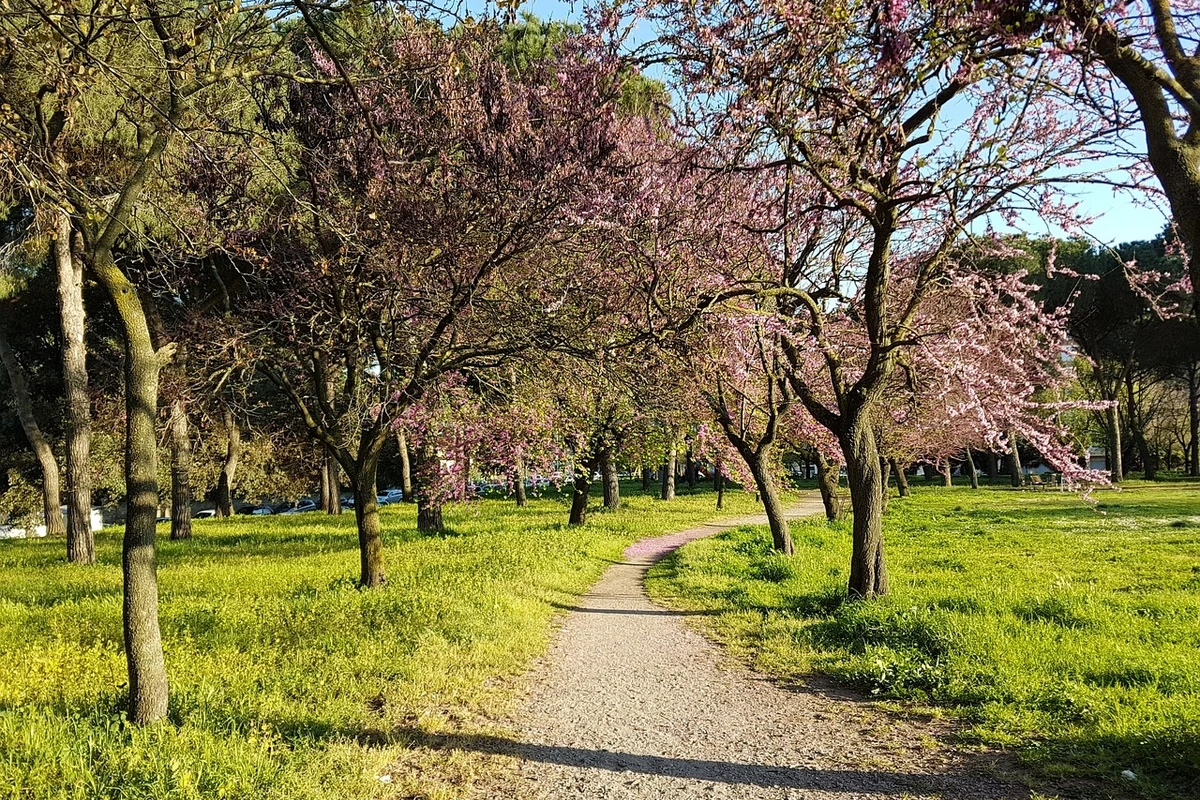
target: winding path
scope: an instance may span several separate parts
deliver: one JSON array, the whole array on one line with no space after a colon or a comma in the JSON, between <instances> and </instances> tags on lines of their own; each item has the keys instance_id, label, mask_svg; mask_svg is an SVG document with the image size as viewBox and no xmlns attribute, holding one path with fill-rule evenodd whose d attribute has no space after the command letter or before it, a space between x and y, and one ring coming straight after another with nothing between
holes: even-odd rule
<instances>
[{"instance_id":1,"label":"winding path","mask_svg":"<svg viewBox=\"0 0 1200 800\"><path fill-rule=\"evenodd\" d=\"M649 602L642 583L649 565L683 543L739 525L766 522L761 515L713 523L678 534L643 540L627 548L624 561L611 567L566 619L540 669L516 722L517 736L486 748L515 757L517 763L505 786L488 790L488 797L555 800L669 800L699 798L790 798L852 800L856 798L930 798L984 800L1029 798L1029 791L983 776L989 764L971 764L969 754L949 750L931 739L932 726L894 718L836 690L807 687L784 688L740 666L686 625L683 613L668 611ZM814 494L789 510L790 518L821 513L820 499Z\"/></svg>"}]
</instances>

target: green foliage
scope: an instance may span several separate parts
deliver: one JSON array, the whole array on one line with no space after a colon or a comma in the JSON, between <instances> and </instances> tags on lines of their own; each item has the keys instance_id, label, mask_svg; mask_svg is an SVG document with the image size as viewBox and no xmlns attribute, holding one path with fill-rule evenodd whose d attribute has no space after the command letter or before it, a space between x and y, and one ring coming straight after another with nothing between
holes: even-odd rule
<instances>
[{"instance_id":1,"label":"green foliage","mask_svg":"<svg viewBox=\"0 0 1200 800\"><path fill-rule=\"evenodd\" d=\"M629 542L644 536L681 529L713 516L713 495L705 492L664 503L639 495L630 483L621 513L599 515L585 528L568 528L566 500L546 496L522 510L500 500L446 508L447 535L423 538L414 532L414 507L404 504L382 510L389 582L383 589L362 591L353 586L359 563L352 514L331 518L320 514L198 522L190 542L159 541L162 631L172 687L171 723L142 730L120 719L125 668L121 649L120 532L111 528L97 535L98 566L83 569L63 563L60 541L0 541L0 798L286 798L451 797L480 765L480 756L432 751L419 745L422 732L483 730L481 721L505 710L512 694L496 679L520 673L547 644L551 616L589 586ZM730 514L754 511L750 497L736 492L725 497ZM396 776L390 785L376 779L384 773Z\"/></svg>"},{"instance_id":2,"label":"green foliage","mask_svg":"<svg viewBox=\"0 0 1200 800\"><path fill-rule=\"evenodd\" d=\"M795 524L796 554L790 561L770 554L766 529L743 528L692 544L651 571L651 593L681 607L717 612L695 618L760 670L795 679L820 670L878 697L946 706L963 718L967 740L1018 748L1024 759L1050 775L1103 779L1116 791L1157 798L1188 798L1200 795L1200 603L1200 487L1193 481L1165 486L1148 484L1104 494L1096 510L1071 495L916 488L911 499L892 499L885 525L893 594L872 603L843 601L850 547L849 522L832 525L818 519ZM1130 768L1140 777L1132 784L1119 776Z\"/></svg>"}]
</instances>

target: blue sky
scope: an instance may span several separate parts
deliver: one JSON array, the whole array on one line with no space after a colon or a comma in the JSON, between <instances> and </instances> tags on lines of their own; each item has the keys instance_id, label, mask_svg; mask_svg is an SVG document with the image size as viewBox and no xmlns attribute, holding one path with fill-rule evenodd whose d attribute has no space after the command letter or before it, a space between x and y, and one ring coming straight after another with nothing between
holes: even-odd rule
<instances>
[{"instance_id":1,"label":"blue sky","mask_svg":"<svg viewBox=\"0 0 1200 800\"><path fill-rule=\"evenodd\" d=\"M1166 216L1149 202L1138 202L1125 194L1115 194L1109 186L1080 186L1073 193L1080 203L1080 210L1083 216L1097 219L1087 230L1087 234L1097 242L1110 245L1128 241L1150 239L1161 231L1166 223ZM571 2L564 0L527 0L520 5L520 11L533 13L544 20L578 20L584 5L580 0ZM1047 228L1036 220L1031 220L1023 229L1031 235L1061 235L1062 231ZM465 0L467 8L481 8L485 5L493 5L485 0ZM1130 141L1141 145L1143 141L1141 131L1130 132Z\"/></svg>"}]
</instances>

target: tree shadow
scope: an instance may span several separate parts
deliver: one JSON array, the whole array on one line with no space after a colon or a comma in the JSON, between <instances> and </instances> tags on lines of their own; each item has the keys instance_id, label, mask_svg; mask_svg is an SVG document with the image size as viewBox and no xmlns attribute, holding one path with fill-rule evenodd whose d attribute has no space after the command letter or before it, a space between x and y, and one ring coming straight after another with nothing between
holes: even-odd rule
<instances>
[{"instance_id":1,"label":"tree shadow","mask_svg":"<svg viewBox=\"0 0 1200 800\"><path fill-rule=\"evenodd\" d=\"M711 616L717 612L710 610L627 609L587 607L576 605L553 602L549 602L552 607L570 612L577 612L581 613L644 616L684 617L689 616Z\"/></svg>"}]
</instances>

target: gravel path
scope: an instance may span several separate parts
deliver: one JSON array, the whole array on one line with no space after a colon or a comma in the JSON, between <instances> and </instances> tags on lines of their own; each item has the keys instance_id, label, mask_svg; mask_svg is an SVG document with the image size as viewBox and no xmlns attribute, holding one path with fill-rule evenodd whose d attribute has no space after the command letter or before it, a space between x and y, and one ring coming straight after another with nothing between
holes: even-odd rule
<instances>
[{"instance_id":1,"label":"gravel path","mask_svg":"<svg viewBox=\"0 0 1200 800\"><path fill-rule=\"evenodd\" d=\"M489 789L488 797L608 800L673 800L677 798L791 798L851 800L855 798L957 798L974 800L1029 797L1030 792L981 774L989 765L933 741L934 725L898 719L829 688L779 686L737 664L686 625L683 614L662 609L648 601L641 582L650 563L681 544L736 525L766 522L761 516L707 525L676 535L644 540L628 548L624 561L611 567L563 624L516 721L517 737L473 742L473 748L514 756L517 763L504 787ZM794 518L822 511L815 493L789 511Z\"/></svg>"}]
</instances>

